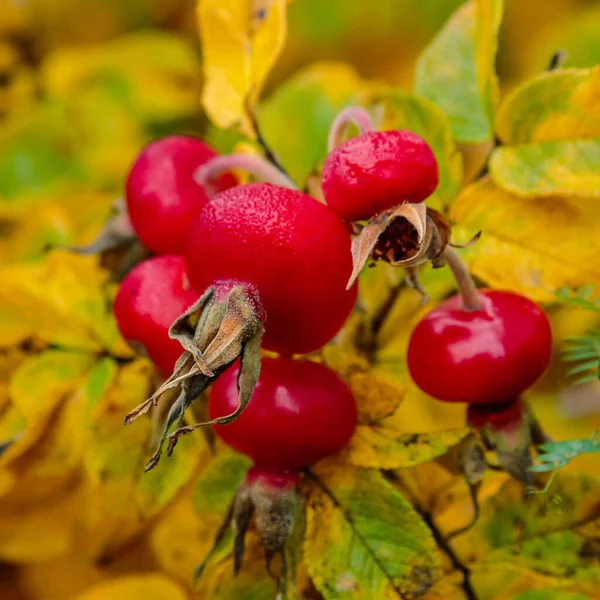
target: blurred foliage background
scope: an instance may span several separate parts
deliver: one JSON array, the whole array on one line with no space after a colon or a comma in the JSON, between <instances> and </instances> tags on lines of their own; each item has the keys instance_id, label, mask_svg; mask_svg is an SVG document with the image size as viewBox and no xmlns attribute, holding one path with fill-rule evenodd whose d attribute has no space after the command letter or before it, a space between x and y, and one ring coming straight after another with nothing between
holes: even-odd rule
<instances>
[{"instance_id":1,"label":"blurred foliage background","mask_svg":"<svg viewBox=\"0 0 600 600\"><path fill-rule=\"evenodd\" d=\"M61 350L55 335L59 329L64 348L80 345L100 357L104 352L127 360L131 355L110 324L98 290L104 285L102 276L80 259L59 264L37 263L51 245L89 243L109 213L114 199L122 195L124 178L135 155L148 140L171 132L204 133L221 149L230 149L234 139L208 125L200 106L202 48L198 38L194 0L0 0L0 264L16 277L48 278L47 294L56 293L42 327L52 331L50 350ZM210 543L226 493L208 503L200 494L211 487L203 480L191 485L191 474L207 450L201 441L189 441L195 458L169 463L168 481L139 482L143 448L123 466L137 501L134 508L102 479L137 436L142 439L148 432L129 431L120 449L100 444L85 455L85 441L73 440L73 423L81 423L82 413L67 413L54 431L40 441L45 458L32 470L34 457L25 450L11 476L27 473L31 482L10 495L16 482L0 471L0 496L4 496L0 517L0 599L5 600L99 600L103 598L179 600L189 596L189 573ZM416 57L461 2L453 0L293 0L288 8L288 42L262 96L266 99L281 82L315 60L337 60L351 64L362 78L380 79L401 88L411 89ZM545 68L553 51L563 49L569 53L565 66L588 67L600 63L600 2L589 0L506 0L497 64L502 94ZM143 361L130 364L116 373L118 360L99 361L83 381L76 378L91 367L82 357L64 362L65 356L43 354L35 368L9 383L9 376L33 349L9 344L21 336L24 324L11 314L3 317L0 362L0 414L5 415L17 385L23 405L37 402L34 382L44 370L54 373L55 405L50 399L39 424L48 422L62 392L61 377L79 381L75 397L87 399L113 393L111 403L95 413L84 413L88 429L107 439L119 429L124 409L146 392L149 365ZM587 437L599 422L597 390L569 389L556 400L556 391L565 382L565 370L558 361L536 391L536 408L551 432L566 438ZM557 340L584 331L598 321L597 315L566 309L551 309ZM218 598L268 598L247 591L265 577L260 564L253 580L251 564L238 588ZM418 313L418 298L410 297L393 312L385 337L393 339L395 325ZM407 430L432 425L426 402L403 413ZM96 477L86 489L75 483L65 465L74 466L83 451L85 468ZM222 488L229 491L244 470L238 459L225 456L227 462L204 477L218 478L219 468L234 473ZM83 538L74 544L66 522L85 507ZM424 277L434 297L449 292L449 279ZM461 424L456 410L438 406L436 416L449 424ZM582 457L577 468L596 475L600 472L593 457ZM388 373L397 356L382 354L380 370ZM131 525L135 509L148 517L144 524ZM81 337L67 335L81 322L88 329ZM206 509L208 516L200 524L191 507ZM172 502L183 487L190 493Z\"/></svg>"}]
</instances>

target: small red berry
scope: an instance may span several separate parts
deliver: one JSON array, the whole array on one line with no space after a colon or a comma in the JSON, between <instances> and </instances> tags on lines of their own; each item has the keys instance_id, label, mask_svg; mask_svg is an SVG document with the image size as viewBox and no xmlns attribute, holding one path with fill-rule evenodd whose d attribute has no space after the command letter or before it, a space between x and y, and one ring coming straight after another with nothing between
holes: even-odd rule
<instances>
[{"instance_id":1,"label":"small red berry","mask_svg":"<svg viewBox=\"0 0 600 600\"><path fill-rule=\"evenodd\" d=\"M421 389L438 400L479 404L503 402L516 397L540 377L549 364L551 352L551 330L547 317L538 305L518 294L504 291L487 290L479 293L482 309L469 311L463 308L461 296L456 296L442 303L423 318L414 329L409 342L407 361L412 378Z\"/></svg>"},{"instance_id":2,"label":"small red berry","mask_svg":"<svg viewBox=\"0 0 600 600\"><path fill-rule=\"evenodd\" d=\"M197 215L209 198L203 187L194 181L193 174L198 167L218 154L202 141L193 137L181 136L169 136L153 142L144 148L137 158L129 173L126 184L127 209L134 229L145 246L159 254L181 254L184 250L191 220ZM211 185L216 193L235 186L237 182L232 175L226 174L218 177Z\"/></svg>"},{"instance_id":3,"label":"small red berry","mask_svg":"<svg viewBox=\"0 0 600 600\"><path fill-rule=\"evenodd\" d=\"M146 349L153 362L164 372L170 373L183 350L179 342L169 338L168 331L173 321L198 299L199 295L191 288L186 275L183 256L160 256L148 259L135 266L127 275L122 282L114 304L114 313L121 333L125 339L141 343Z\"/></svg>"},{"instance_id":4,"label":"small red berry","mask_svg":"<svg viewBox=\"0 0 600 600\"><path fill-rule=\"evenodd\" d=\"M281 358L276 359L264 358L258 383L248 404L237 420L232 423L213 427L217 434L228 445L252 458L258 467L283 470L301 469L324 457L339 451L347 444L353 434L357 418L355 402L351 391L336 373L323 365L318 363ZM237 378L240 367L236 366L226 371L212 386L209 402L209 414L212 419L232 413L238 404Z\"/></svg>"},{"instance_id":5,"label":"small red berry","mask_svg":"<svg viewBox=\"0 0 600 600\"><path fill-rule=\"evenodd\" d=\"M372 131L349 139L334 149L325 160L322 172L322 187L325 198L330 208L343 219L349 221L364 220L404 202L420 203L434 192L438 184L438 167L433 151L421 137L409 131L396 131Z\"/></svg>"},{"instance_id":6,"label":"small red berry","mask_svg":"<svg viewBox=\"0 0 600 600\"><path fill-rule=\"evenodd\" d=\"M186 263L191 282L197 290L205 290L216 281L230 280L255 285L266 313L264 347L285 354L313 352L332 339L342 326L353 308L357 292L356 285L347 291L345 286L352 271L351 240L344 223L325 206L301 192L265 183L253 183L227 190L210 200L192 224L186 251Z\"/></svg>"}]
</instances>

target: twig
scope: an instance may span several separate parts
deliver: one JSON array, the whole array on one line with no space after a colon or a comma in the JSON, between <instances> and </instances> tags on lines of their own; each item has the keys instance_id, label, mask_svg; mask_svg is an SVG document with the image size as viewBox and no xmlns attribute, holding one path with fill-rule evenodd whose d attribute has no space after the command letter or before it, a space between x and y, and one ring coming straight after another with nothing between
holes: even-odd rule
<instances>
[{"instance_id":1,"label":"twig","mask_svg":"<svg viewBox=\"0 0 600 600\"><path fill-rule=\"evenodd\" d=\"M285 169L274 152L269 145L263 135L255 112L248 107L247 110L251 123L256 135L256 140L261 147L265 155L265 158L271 162L278 170L286 176L291 179L288 172Z\"/></svg>"},{"instance_id":2,"label":"twig","mask_svg":"<svg viewBox=\"0 0 600 600\"><path fill-rule=\"evenodd\" d=\"M559 49L554 52L551 56L550 60L545 70L548 72L555 70L561 67L565 62L569 54L563 49Z\"/></svg>"}]
</instances>

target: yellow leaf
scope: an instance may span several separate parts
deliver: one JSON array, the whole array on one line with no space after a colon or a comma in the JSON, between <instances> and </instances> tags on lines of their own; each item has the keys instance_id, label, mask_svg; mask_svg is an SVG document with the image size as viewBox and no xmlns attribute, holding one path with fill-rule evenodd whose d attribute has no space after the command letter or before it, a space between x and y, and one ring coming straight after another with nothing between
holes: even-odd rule
<instances>
[{"instance_id":1,"label":"yellow leaf","mask_svg":"<svg viewBox=\"0 0 600 600\"><path fill-rule=\"evenodd\" d=\"M203 67L205 82L202 98L203 105L209 118L219 127L226 128L239 125L245 135L254 137L254 132L247 108L253 110L268 76L283 48L286 35L286 10L287 0L198 0L198 20L203 49Z\"/></svg>"},{"instance_id":2,"label":"yellow leaf","mask_svg":"<svg viewBox=\"0 0 600 600\"><path fill-rule=\"evenodd\" d=\"M94 357L71 352L49 350L22 363L11 379L8 390L12 409L0 421L0 439L6 439L16 434L22 433L17 440L0 458L0 464L7 465L31 447L45 430L51 417L59 405L66 400L93 365Z\"/></svg>"},{"instance_id":3,"label":"yellow leaf","mask_svg":"<svg viewBox=\"0 0 600 600\"><path fill-rule=\"evenodd\" d=\"M600 140L579 140L577 141L559 142L553 141L534 144L522 144L511 147L500 147L494 151L489 164L490 175L496 184L506 190L521 196L579 196L591 198L600 196Z\"/></svg>"},{"instance_id":4,"label":"yellow leaf","mask_svg":"<svg viewBox=\"0 0 600 600\"><path fill-rule=\"evenodd\" d=\"M21 563L40 562L53 559L68 552L73 546L79 511L83 499L79 488L71 487L56 494L34 505L23 503L8 504L3 500L0 504L0 560L8 562Z\"/></svg>"},{"instance_id":5,"label":"yellow leaf","mask_svg":"<svg viewBox=\"0 0 600 600\"><path fill-rule=\"evenodd\" d=\"M191 44L183 38L169 32L155 30L134 32L107 43L92 46L62 47L49 54L42 65L41 83L48 96L66 101L76 107L81 96L91 89L108 91L124 108L135 107L137 118L160 121L179 118L195 112L200 82L200 70L197 57ZM113 136L120 131L112 129L108 132Z\"/></svg>"},{"instance_id":6,"label":"yellow leaf","mask_svg":"<svg viewBox=\"0 0 600 600\"><path fill-rule=\"evenodd\" d=\"M118 333L112 312L111 302L106 290L108 274L97 267L95 259L74 256L66 252L55 251L49 254L40 263L8 265L0 268L0 277L3 282L0 292L0 346L15 344L32 337L67 348L96 352L107 349L120 356L131 356L132 352Z\"/></svg>"},{"instance_id":7,"label":"yellow leaf","mask_svg":"<svg viewBox=\"0 0 600 600\"><path fill-rule=\"evenodd\" d=\"M464 254L470 257L470 271L492 287L515 290L539 301L552 300L554 291L563 286L575 286L600 281L600 240L589 223L600 222L600 205L592 199L555 197L524 199L513 195L495 186L488 178L470 186L463 191L451 208L450 217L457 226L454 231L474 232L479 230L483 232L481 239Z\"/></svg>"},{"instance_id":8,"label":"yellow leaf","mask_svg":"<svg viewBox=\"0 0 600 600\"><path fill-rule=\"evenodd\" d=\"M394 428L383 425L368 426L359 425L348 446L339 455L339 460L358 467L385 469L395 469L413 466L433 460L442 455L457 444L469 434L469 429L465 427L458 429L422 434L414 434L400 433Z\"/></svg>"},{"instance_id":9,"label":"yellow leaf","mask_svg":"<svg viewBox=\"0 0 600 600\"><path fill-rule=\"evenodd\" d=\"M129 575L100 583L76 596L73 600L115 600L187 600L187 595L181 587L167 577L161 574L143 574L141 575Z\"/></svg>"},{"instance_id":10,"label":"yellow leaf","mask_svg":"<svg viewBox=\"0 0 600 600\"><path fill-rule=\"evenodd\" d=\"M515 89L503 102L499 108L496 125L497 134L504 144L516 144L534 142L589 139L600 137L600 66L589 69L565 69L545 73Z\"/></svg>"}]
</instances>

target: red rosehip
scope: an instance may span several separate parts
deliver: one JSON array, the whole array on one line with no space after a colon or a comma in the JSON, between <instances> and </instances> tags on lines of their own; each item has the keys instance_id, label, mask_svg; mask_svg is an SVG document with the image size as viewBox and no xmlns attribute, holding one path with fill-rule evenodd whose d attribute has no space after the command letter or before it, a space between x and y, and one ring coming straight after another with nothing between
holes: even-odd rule
<instances>
[{"instance_id":1,"label":"red rosehip","mask_svg":"<svg viewBox=\"0 0 600 600\"><path fill-rule=\"evenodd\" d=\"M420 203L434 192L438 184L438 168L434 154L429 145L419 136L409 131L372 131L347 140L332 151L325 160L322 172L322 188L328 206L343 219L349 221L364 220L404 202Z\"/></svg>"},{"instance_id":2,"label":"red rosehip","mask_svg":"<svg viewBox=\"0 0 600 600\"><path fill-rule=\"evenodd\" d=\"M215 432L228 445L252 458L258 467L285 470L301 469L324 457L339 451L347 444L353 433L357 418L355 402L351 391L335 372L321 364L284 358L264 358L258 383L248 404L237 420L230 424L214 426ZM209 414L211 419L231 414L238 404L237 378L239 369L237 365L225 372L212 386L209 402Z\"/></svg>"},{"instance_id":3,"label":"red rosehip","mask_svg":"<svg viewBox=\"0 0 600 600\"><path fill-rule=\"evenodd\" d=\"M179 342L169 338L168 331L173 321L198 299L199 295L191 288L186 275L184 259L179 256L160 256L148 259L135 266L127 275L122 282L114 304L114 313L121 333L125 339L141 343L146 349L149 356L158 367L166 373L170 373L183 350Z\"/></svg>"},{"instance_id":4,"label":"red rosehip","mask_svg":"<svg viewBox=\"0 0 600 600\"><path fill-rule=\"evenodd\" d=\"M325 206L301 192L264 183L253 183L227 190L210 200L192 224L185 256L190 280L196 289L203 290L217 281L230 280L255 285L266 313L264 347L285 354L313 352L326 343L339 331L352 309L356 299L356 285L347 291L346 284L352 271L350 237L344 223Z\"/></svg>"},{"instance_id":5,"label":"red rosehip","mask_svg":"<svg viewBox=\"0 0 600 600\"><path fill-rule=\"evenodd\" d=\"M487 426L491 426L494 430L513 429L517 427L521 422L523 417L523 405L520 399L518 398L510 401L501 403L480 405L474 404L470 405L467 410L467 423L472 427L480 430Z\"/></svg>"},{"instance_id":6,"label":"red rosehip","mask_svg":"<svg viewBox=\"0 0 600 600\"><path fill-rule=\"evenodd\" d=\"M197 215L209 198L203 187L195 182L193 176L195 170L218 154L200 139L184 136L169 136L151 143L144 148L137 158L129 173L126 184L127 209L134 229L145 246L159 254L181 254L184 250L191 220ZM217 193L236 185L236 179L229 173L215 179L210 185Z\"/></svg>"},{"instance_id":7,"label":"red rosehip","mask_svg":"<svg viewBox=\"0 0 600 600\"><path fill-rule=\"evenodd\" d=\"M526 298L512 292L489 290L479 293L482 309L469 311L462 308L462 297L456 296L442 303L423 318L414 329L409 342L407 361L412 378L421 389L438 400L479 404L503 402L514 398L534 383L542 374L549 364L551 352L551 330L547 317L540 307Z\"/></svg>"}]
</instances>

